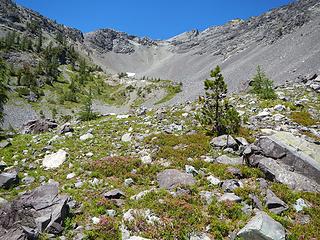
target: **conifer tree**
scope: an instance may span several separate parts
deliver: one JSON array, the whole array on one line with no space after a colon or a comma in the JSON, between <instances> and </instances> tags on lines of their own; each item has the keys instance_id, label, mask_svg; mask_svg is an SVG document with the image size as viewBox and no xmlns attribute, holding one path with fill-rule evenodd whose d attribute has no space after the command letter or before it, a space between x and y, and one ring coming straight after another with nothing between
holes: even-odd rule
<instances>
[{"instance_id":1,"label":"conifer tree","mask_svg":"<svg viewBox=\"0 0 320 240\"><path fill-rule=\"evenodd\" d=\"M201 122L206 125L211 126L211 133L219 135L226 133L230 134L234 133L238 131L240 126L240 119L239 115L235 109L230 105L228 103L226 99L227 89L227 85L225 82L219 66L217 66L211 73L210 75L212 79L208 79L204 81L205 89L205 96L202 100L203 105L201 109L199 117Z\"/></svg>"},{"instance_id":2,"label":"conifer tree","mask_svg":"<svg viewBox=\"0 0 320 240\"><path fill-rule=\"evenodd\" d=\"M258 66L256 75L253 77L252 86L252 92L256 94L262 98L263 99L274 99L277 97L273 86L273 81L267 77L265 73L260 66Z\"/></svg>"}]
</instances>

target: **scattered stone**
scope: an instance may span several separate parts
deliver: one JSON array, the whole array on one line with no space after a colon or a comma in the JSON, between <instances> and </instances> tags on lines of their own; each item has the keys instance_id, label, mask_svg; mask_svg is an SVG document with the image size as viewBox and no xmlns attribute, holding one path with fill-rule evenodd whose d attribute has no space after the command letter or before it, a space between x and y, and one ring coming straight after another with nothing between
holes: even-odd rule
<instances>
[{"instance_id":1,"label":"scattered stone","mask_svg":"<svg viewBox=\"0 0 320 240\"><path fill-rule=\"evenodd\" d=\"M256 118L261 119L262 119L271 115L271 113L265 110L261 112L256 115Z\"/></svg>"},{"instance_id":2,"label":"scattered stone","mask_svg":"<svg viewBox=\"0 0 320 240\"><path fill-rule=\"evenodd\" d=\"M103 195L105 196L104 197L108 199L119 199L123 197L125 197L125 195L121 190L117 189L112 189L114 190L109 191Z\"/></svg>"},{"instance_id":3,"label":"scattered stone","mask_svg":"<svg viewBox=\"0 0 320 240\"><path fill-rule=\"evenodd\" d=\"M106 210L107 215L110 217L115 217L116 215L116 211L112 209L108 210Z\"/></svg>"},{"instance_id":4,"label":"scattered stone","mask_svg":"<svg viewBox=\"0 0 320 240\"><path fill-rule=\"evenodd\" d=\"M117 115L117 117L115 118L120 119L126 119L130 117L130 115Z\"/></svg>"},{"instance_id":5,"label":"scattered stone","mask_svg":"<svg viewBox=\"0 0 320 240\"><path fill-rule=\"evenodd\" d=\"M130 199L135 200L139 200L141 199L149 193L155 191L155 190L156 189L152 188L149 190L145 190L131 197L130 198Z\"/></svg>"},{"instance_id":6,"label":"scattered stone","mask_svg":"<svg viewBox=\"0 0 320 240\"><path fill-rule=\"evenodd\" d=\"M243 174L242 174L241 170L235 167L228 167L226 170L227 172L232 174L234 176L238 178L243 178Z\"/></svg>"},{"instance_id":7,"label":"scattered stone","mask_svg":"<svg viewBox=\"0 0 320 240\"><path fill-rule=\"evenodd\" d=\"M67 178L68 180L73 178L77 175L74 173L70 173L66 176L66 180Z\"/></svg>"},{"instance_id":8,"label":"scattered stone","mask_svg":"<svg viewBox=\"0 0 320 240\"><path fill-rule=\"evenodd\" d=\"M216 137L211 140L210 144L214 147L222 148L226 148L228 147L233 148L233 149L237 147L237 143L233 137L229 135L221 135L223 136Z\"/></svg>"},{"instance_id":9,"label":"scattered stone","mask_svg":"<svg viewBox=\"0 0 320 240\"><path fill-rule=\"evenodd\" d=\"M30 176L25 176L27 177L24 177L21 181L25 184L29 185L33 183L35 180L35 178Z\"/></svg>"},{"instance_id":10,"label":"scattered stone","mask_svg":"<svg viewBox=\"0 0 320 240\"><path fill-rule=\"evenodd\" d=\"M241 165L243 164L243 160L242 157L238 158L232 158L226 155L223 155L219 157L216 160L217 164L218 163L229 165Z\"/></svg>"},{"instance_id":11,"label":"scattered stone","mask_svg":"<svg viewBox=\"0 0 320 240\"><path fill-rule=\"evenodd\" d=\"M18 178L18 173L15 171L11 171L13 172L5 172L0 174L0 188L8 189L12 187L13 185L18 183L19 179Z\"/></svg>"},{"instance_id":12,"label":"scattered stone","mask_svg":"<svg viewBox=\"0 0 320 240\"><path fill-rule=\"evenodd\" d=\"M137 236L132 236L126 240L152 240L150 239L149 239Z\"/></svg>"},{"instance_id":13,"label":"scattered stone","mask_svg":"<svg viewBox=\"0 0 320 240\"><path fill-rule=\"evenodd\" d=\"M268 209L272 212L276 214L279 214L287 210L288 208L287 204L277 197L272 191L268 189L267 191L266 200L266 205Z\"/></svg>"},{"instance_id":14,"label":"scattered stone","mask_svg":"<svg viewBox=\"0 0 320 240\"><path fill-rule=\"evenodd\" d=\"M256 216L251 219L247 225L238 232L237 236L240 237L245 240L261 239L262 240L266 239L271 240L285 240L286 236L284 227L278 222L274 220L265 213L263 212L258 212Z\"/></svg>"},{"instance_id":15,"label":"scattered stone","mask_svg":"<svg viewBox=\"0 0 320 240\"><path fill-rule=\"evenodd\" d=\"M304 208L308 208L308 206L302 198L298 198L300 199L297 199L295 204L293 206L296 211L297 212L301 212Z\"/></svg>"},{"instance_id":16,"label":"scattered stone","mask_svg":"<svg viewBox=\"0 0 320 240\"><path fill-rule=\"evenodd\" d=\"M7 147L11 145L11 143L9 141L5 140L1 141L0 142L0 149L2 149Z\"/></svg>"},{"instance_id":17,"label":"scattered stone","mask_svg":"<svg viewBox=\"0 0 320 240\"><path fill-rule=\"evenodd\" d=\"M190 240L211 240L211 238L206 235L208 234L202 233L198 234L192 234L189 239Z\"/></svg>"},{"instance_id":18,"label":"scattered stone","mask_svg":"<svg viewBox=\"0 0 320 240\"><path fill-rule=\"evenodd\" d=\"M212 199L214 195L212 192L206 191L202 191L198 194L200 194L201 200L202 198L207 205L211 204L212 200Z\"/></svg>"},{"instance_id":19,"label":"scattered stone","mask_svg":"<svg viewBox=\"0 0 320 240\"><path fill-rule=\"evenodd\" d=\"M129 179L125 179L124 183L126 187L127 186L128 187L134 184L134 180L132 178L128 178Z\"/></svg>"},{"instance_id":20,"label":"scattered stone","mask_svg":"<svg viewBox=\"0 0 320 240\"><path fill-rule=\"evenodd\" d=\"M100 218L94 217L90 220L92 220L92 223L96 225L100 223Z\"/></svg>"},{"instance_id":21,"label":"scattered stone","mask_svg":"<svg viewBox=\"0 0 320 240\"><path fill-rule=\"evenodd\" d=\"M82 187L84 183L80 180L79 181L75 183L75 188L81 188Z\"/></svg>"},{"instance_id":22,"label":"scattered stone","mask_svg":"<svg viewBox=\"0 0 320 240\"><path fill-rule=\"evenodd\" d=\"M130 142L132 138L130 133L127 133L123 135L121 139L122 142Z\"/></svg>"},{"instance_id":23,"label":"scattered stone","mask_svg":"<svg viewBox=\"0 0 320 240\"><path fill-rule=\"evenodd\" d=\"M94 135L91 133L87 133L85 134L81 136L80 135L80 140L83 141L84 141L94 138Z\"/></svg>"},{"instance_id":24,"label":"scattered stone","mask_svg":"<svg viewBox=\"0 0 320 240\"><path fill-rule=\"evenodd\" d=\"M231 180L226 180L222 182L221 186L224 191L227 192L233 192L235 189L243 186L242 182L238 180L234 179L229 179Z\"/></svg>"},{"instance_id":25,"label":"scattered stone","mask_svg":"<svg viewBox=\"0 0 320 240\"><path fill-rule=\"evenodd\" d=\"M150 155L145 155L147 156L142 156L141 159L142 163L145 164L151 164L152 163L152 159Z\"/></svg>"},{"instance_id":26,"label":"scattered stone","mask_svg":"<svg viewBox=\"0 0 320 240\"><path fill-rule=\"evenodd\" d=\"M89 158L93 157L94 154L91 152L90 152L86 154L86 157L90 157Z\"/></svg>"},{"instance_id":27,"label":"scattered stone","mask_svg":"<svg viewBox=\"0 0 320 240\"><path fill-rule=\"evenodd\" d=\"M185 165L185 171L186 173L194 175L198 175L199 173L194 167L189 165Z\"/></svg>"},{"instance_id":28,"label":"scattered stone","mask_svg":"<svg viewBox=\"0 0 320 240\"><path fill-rule=\"evenodd\" d=\"M57 168L65 162L68 154L67 153L67 152L61 149L57 152L49 155L46 155L44 159L43 160L42 164L44 168L49 169L53 169Z\"/></svg>"},{"instance_id":29,"label":"scattered stone","mask_svg":"<svg viewBox=\"0 0 320 240\"><path fill-rule=\"evenodd\" d=\"M67 123L63 124L60 128L59 133L62 134L70 133L74 132L74 129L72 128L70 123Z\"/></svg>"},{"instance_id":30,"label":"scattered stone","mask_svg":"<svg viewBox=\"0 0 320 240\"><path fill-rule=\"evenodd\" d=\"M286 107L283 105L279 104L275 106L274 105L274 110L277 111L284 111Z\"/></svg>"},{"instance_id":31,"label":"scattered stone","mask_svg":"<svg viewBox=\"0 0 320 240\"><path fill-rule=\"evenodd\" d=\"M218 200L220 202L224 202L228 201L233 202L241 202L242 200L241 198L233 193L226 193L222 195Z\"/></svg>"},{"instance_id":32,"label":"scattered stone","mask_svg":"<svg viewBox=\"0 0 320 240\"><path fill-rule=\"evenodd\" d=\"M160 188L165 188L169 190L170 190L180 185L194 185L195 183L195 179L194 179L192 174L188 174L175 169L167 169L157 175L157 180L159 184Z\"/></svg>"},{"instance_id":33,"label":"scattered stone","mask_svg":"<svg viewBox=\"0 0 320 240\"><path fill-rule=\"evenodd\" d=\"M207 177L207 179L210 183L210 184L215 186L220 184L221 183L220 179L217 178L211 175Z\"/></svg>"}]
</instances>

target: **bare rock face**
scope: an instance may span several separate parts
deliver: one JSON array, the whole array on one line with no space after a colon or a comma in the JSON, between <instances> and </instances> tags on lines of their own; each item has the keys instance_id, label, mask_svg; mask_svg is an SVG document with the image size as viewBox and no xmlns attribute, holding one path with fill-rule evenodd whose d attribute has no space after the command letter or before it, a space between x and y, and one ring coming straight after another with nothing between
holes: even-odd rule
<instances>
[{"instance_id":1,"label":"bare rock face","mask_svg":"<svg viewBox=\"0 0 320 240\"><path fill-rule=\"evenodd\" d=\"M317 2L316 0L313 1L300 1L296 3L288 5L284 7L272 10L258 17L253 17L246 21L239 19L233 20L223 26L211 27L200 33L196 30L182 34L174 38L170 39L173 46L172 51L180 53L183 53L194 50L198 55L211 53L217 55L225 55L237 52L245 49L245 45L256 43L272 44L306 23L311 19L314 13L311 9Z\"/></svg>"},{"instance_id":2,"label":"bare rock face","mask_svg":"<svg viewBox=\"0 0 320 240\"><path fill-rule=\"evenodd\" d=\"M156 42L150 39L145 37L141 38L134 36L129 35L123 32L119 32L112 29L102 29L95 32L92 32L85 35L85 42L90 48L94 49L100 53L114 52L121 54L130 54L135 51L134 47L134 43L144 46L151 46L156 45Z\"/></svg>"},{"instance_id":3,"label":"bare rock face","mask_svg":"<svg viewBox=\"0 0 320 240\"><path fill-rule=\"evenodd\" d=\"M69 200L69 196L63 196L58 194L58 186L55 184L50 184L41 186L30 192L23 195L17 199L7 204L0 209L0 239L36 239L39 235L40 232L46 231L53 234L57 234L61 233L63 229L62 225L69 212L69 208L67 204Z\"/></svg>"},{"instance_id":4,"label":"bare rock face","mask_svg":"<svg viewBox=\"0 0 320 240\"><path fill-rule=\"evenodd\" d=\"M194 179L192 174L188 174L175 169L167 169L157 175L157 178L160 188L165 188L169 190L170 190L180 185L191 185L195 184L195 179Z\"/></svg>"}]
</instances>

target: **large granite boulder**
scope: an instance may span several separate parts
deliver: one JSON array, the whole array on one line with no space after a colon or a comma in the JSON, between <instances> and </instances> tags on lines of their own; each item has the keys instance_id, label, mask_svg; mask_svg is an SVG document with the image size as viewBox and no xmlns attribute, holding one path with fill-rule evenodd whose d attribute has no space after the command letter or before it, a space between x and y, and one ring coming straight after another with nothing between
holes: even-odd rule
<instances>
[{"instance_id":1,"label":"large granite boulder","mask_svg":"<svg viewBox=\"0 0 320 240\"><path fill-rule=\"evenodd\" d=\"M305 176L294 171L292 171L291 167L281 162L274 159L265 157L260 155L254 155L250 157L250 165L256 167L260 168L265 175L268 180L278 182L286 185L295 190L313 192L320 192L320 185L315 181Z\"/></svg>"},{"instance_id":2,"label":"large granite boulder","mask_svg":"<svg viewBox=\"0 0 320 240\"><path fill-rule=\"evenodd\" d=\"M58 184L49 184L47 185L43 185L30 192L26 193L15 200L4 205L0 210L0 239L20 240L21 239L37 239L39 233L45 231L52 234L57 234L61 233L63 229L62 225L69 212L68 202L70 198L67 196L59 195L58 190Z\"/></svg>"},{"instance_id":3,"label":"large granite boulder","mask_svg":"<svg viewBox=\"0 0 320 240\"><path fill-rule=\"evenodd\" d=\"M181 171L174 169L167 169L157 175L157 178L160 188L165 188L169 190L170 190L180 185L191 185L195 184L195 179L194 179L192 174L185 173Z\"/></svg>"},{"instance_id":4,"label":"large granite boulder","mask_svg":"<svg viewBox=\"0 0 320 240\"><path fill-rule=\"evenodd\" d=\"M277 159L288 166L297 173L301 174L316 181L320 185L320 146L313 143L308 142L301 138L297 137L290 133L286 132L277 132L270 136L261 137L256 144L261 150L262 155L270 158Z\"/></svg>"},{"instance_id":5,"label":"large granite boulder","mask_svg":"<svg viewBox=\"0 0 320 240\"><path fill-rule=\"evenodd\" d=\"M237 236L245 240L285 240L286 235L284 227L278 222L274 220L264 212L259 212L256 216L251 219L247 225L238 232Z\"/></svg>"}]
</instances>

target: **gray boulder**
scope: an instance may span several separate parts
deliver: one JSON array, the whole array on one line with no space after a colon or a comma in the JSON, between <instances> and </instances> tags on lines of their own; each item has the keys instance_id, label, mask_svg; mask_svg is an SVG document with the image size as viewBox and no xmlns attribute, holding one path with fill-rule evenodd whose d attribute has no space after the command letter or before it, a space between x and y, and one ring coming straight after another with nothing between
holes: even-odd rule
<instances>
[{"instance_id":1,"label":"gray boulder","mask_svg":"<svg viewBox=\"0 0 320 240\"><path fill-rule=\"evenodd\" d=\"M241 198L233 193L226 193L222 195L218 200L220 202L228 202L226 201L233 202L241 202L242 200Z\"/></svg>"},{"instance_id":2,"label":"gray boulder","mask_svg":"<svg viewBox=\"0 0 320 240\"><path fill-rule=\"evenodd\" d=\"M292 189L302 191L316 192L320 192L320 185L316 182L309 178L305 176L295 172L288 166L282 163L271 158L267 158L260 155L254 155L250 157L250 165L260 168L265 175L268 180L282 183L288 186Z\"/></svg>"},{"instance_id":3,"label":"gray boulder","mask_svg":"<svg viewBox=\"0 0 320 240\"><path fill-rule=\"evenodd\" d=\"M13 186L13 185L18 183L19 179L18 178L18 173L14 171L12 172L5 172L0 174L0 188L8 189Z\"/></svg>"},{"instance_id":4,"label":"gray boulder","mask_svg":"<svg viewBox=\"0 0 320 240\"><path fill-rule=\"evenodd\" d=\"M113 189L115 190L108 191L108 192L104 194L104 197L108 199L119 199L123 197L125 197L125 195L122 191L118 189Z\"/></svg>"},{"instance_id":5,"label":"gray boulder","mask_svg":"<svg viewBox=\"0 0 320 240\"><path fill-rule=\"evenodd\" d=\"M43 185L28 193L26 193L15 200L7 204L2 208L0 210L0 239L35 239L40 233L45 231L52 234L57 234L61 233L63 229L62 225L69 212L68 202L70 197L58 194L58 188L57 184L49 184L47 185Z\"/></svg>"},{"instance_id":6,"label":"gray boulder","mask_svg":"<svg viewBox=\"0 0 320 240\"><path fill-rule=\"evenodd\" d=\"M237 147L238 146L237 143L233 137L229 135L221 135L223 136L216 137L212 139L210 143L213 147L220 148L233 148L233 149Z\"/></svg>"},{"instance_id":7,"label":"gray boulder","mask_svg":"<svg viewBox=\"0 0 320 240\"><path fill-rule=\"evenodd\" d=\"M174 169L167 169L157 175L157 180L159 184L160 188L165 188L169 190L170 190L180 185L191 185L195 184L195 179L194 179L192 174L185 173L181 171Z\"/></svg>"},{"instance_id":8,"label":"gray boulder","mask_svg":"<svg viewBox=\"0 0 320 240\"><path fill-rule=\"evenodd\" d=\"M0 141L0 149L2 149L6 147L11 145L12 144L8 141L6 140L2 140L4 141Z\"/></svg>"},{"instance_id":9,"label":"gray boulder","mask_svg":"<svg viewBox=\"0 0 320 240\"><path fill-rule=\"evenodd\" d=\"M225 192L233 192L235 189L243 186L242 182L236 179L229 179L231 180L226 180L222 182L221 187Z\"/></svg>"},{"instance_id":10,"label":"gray boulder","mask_svg":"<svg viewBox=\"0 0 320 240\"><path fill-rule=\"evenodd\" d=\"M287 132L277 132L270 136L262 137L257 141L256 145L261 149L262 155L275 159L277 159L288 166L290 166L296 172L314 180L320 185L320 146L313 143L308 142L302 138L296 137L292 134Z\"/></svg>"},{"instance_id":11,"label":"gray boulder","mask_svg":"<svg viewBox=\"0 0 320 240\"><path fill-rule=\"evenodd\" d=\"M223 155L221 156L217 158L216 157L216 162L218 163L230 165L239 165L243 164L243 160L242 157L234 158L232 158L226 155Z\"/></svg>"},{"instance_id":12,"label":"gray boulder","mask_svg":"<svg viewBox=\"0 0 320 240\"><path fill-rule=\"evenodd\" d=\"M258 212L256 216L251 219L247 225L238 232L237 236L240 237L245 240L285 240L286 235L284 227L278 222L274 220L264 212Z\"/></svg>"},{"instance_id":13,"label":"gray boulder","mask_svg":"<svg viewBox=\"0 0 320 240\"><path fill-rule=\"evenodd\" d=\"M275 195L272 191L268 189L267 191L266 200L266 205L268 209L272 212L276 214L279 214L288 209L288 205Z\"/></svg>"}]
</instances>

